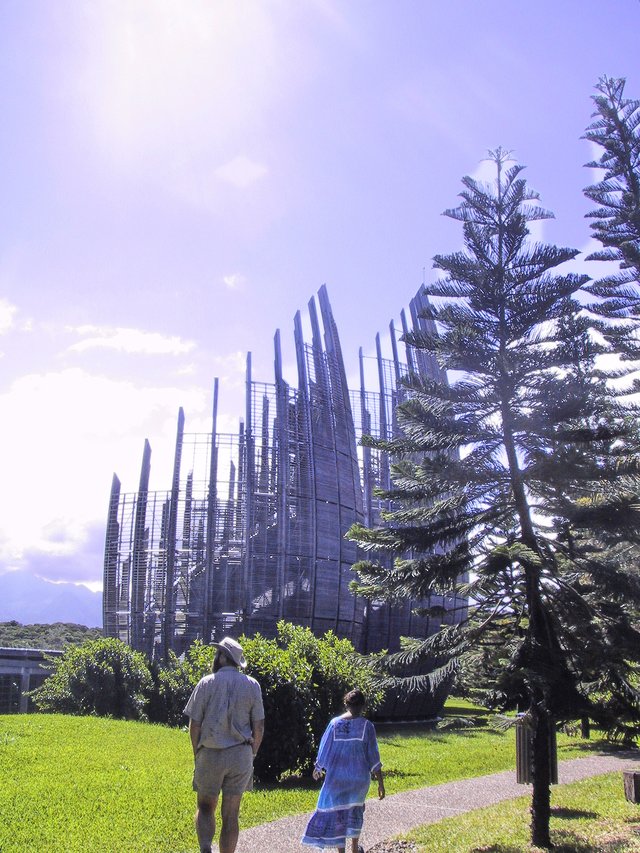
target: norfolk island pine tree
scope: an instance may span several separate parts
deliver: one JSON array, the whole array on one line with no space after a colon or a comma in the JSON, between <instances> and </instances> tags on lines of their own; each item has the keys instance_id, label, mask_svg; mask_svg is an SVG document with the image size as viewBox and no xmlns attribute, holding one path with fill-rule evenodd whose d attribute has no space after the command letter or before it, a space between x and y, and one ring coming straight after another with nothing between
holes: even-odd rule
<instances>
[{"instance_id":1,"label":"norfolk island pine tree","mask_svg":"<svg viewBox=\"0 0 640 853\"><path fill-rule=\"evenodd\" d=\"M639 333L640 327L640 101L624 97L625 80L604 76L597 83L591 124L587 127L584 137L597 146L598 157L585 165L589 168L598 170L596 182L585 188L585 196L598 205L586 215L590 219L593 236L601 243L601 248L589 255L587 259L617 264L617 269L588 284L585 289L596 298L590 309L603 319L603 333L612 351L619 356L618 376L624 378L636 374L640 355ZM585 509L585 514L605 516L593 521L599 526L608 525L614 542L632 536L634 519L628 517L628 509L634 507L638 490L637 475L637 445L630 445L626 468L622 469L617 488L604 495L599 503ZM630 391L640 391L640 383L637 378L629 387ZM637 552L629 557L637 562Z\"/></svg>"},{"instance_id":2,"label":"norfolk island pine tree","mask_svg":"<svg viewBox=\"0 0 640 853\"><path fill-rule=\"evenodd\" d=\"M599 147L599 158L586 164L588 168L602 170L600 180L584 189L586 196L598 206L586 215L592 220L591 227L594 236L603 247L589 256L588 260L615 261L618 265L618 271L589 285L586 290L603 300L593 308L603 316L628 320L624 325L614 324L611 331L619 339L622 332L626 332L626 341L632 345L630 356L637 358L639 354L636 332L639 324L628 321L640 318L640 101L624 97L625 80L604 77L596 85L597 94L592 97L596 108L584 137Z\"/></svg>"},{"instance_id":3,"label":"norfolk island pine tree","mask_svg":"<svg viewBox=\"0 0 640 853\"><path fill-rule=\"evenodd\" d=\"M563 321L572 323L568 354L574 365L571 378L589 394L601 394L599 429L608 417L610 430L615 419L628 421L625 427L618 431L618 458L614 481L602 486L589 500L581 499L567 507L572 523L565 533L573 548L585 548L585 541L600 550L599 558L608 563L621 562L632 569L639 565L639 535L637 531L638 453L637 411L629 402L630 393L639 391L638 381L628 381L637 372L640 353L638 342L640 288L640 101L624 98L625 79L600 78L593 99L596 108L584 137L600 147L600 157L586 164L587 168L602 170L598 181L585 189L585 195L599 206L589 213L593 235L604 247L592 253L586 260L616 262L620 269L584 286L584 290L597 298L588 305L591 313L604 319L601 324L591 324L582 316ZM633 656L615 630L609 632L608 643L590 630L576 633L577 645L584 662L584 679L598 699L609 730L623 735L627 734L620 721L632 721L637 711L637 695L627 702L627 670ZM508 691L509 673L495 667L499 657L499 642L496 636L493 655L490 650L465 656L473 661L472 668L490 688L485 691L485 699L500 701ZM604 375L594 367L595 348L588 329L597 327L610 352L619 356L618 366ZM637 591L628 590L618 625L638 624ZM602 660L590 665L594 647L610 655L610 668L604 685L598 674L604 668ZM625 405L613 407L607 403L602 382L613 377L627 382L609 387L608 395L628 400ZM607 594L618 601L617 575L601 576L600 596L605 594L604 581L612 584ZM581 412L580 395L574 383L573 397ZM616 680L621 665L625 676ZM589 541L589 529L598 533ZM617 647L621 655L610 654Z\"/></svg>"},{"instance_id":4,"label":"norfolk island pine tree","mask_svg":"<svg viewBox=\"0 0 640 853\"><path fill-rule=\"evenodd\" d=\"M627 650L637 659L640 638L624 610L638 592L623 565L604 566L591 536L571 527L575 506L591 499L599 484L615 479L618 441L628 430L624 419L614 418L617 402L607 399L607 414L602 415L603 395L594 382L574 382L577 343L598 321L583 311L578 296L589 277L556 273L556 268L576 257L578 251L529 242L528 222L552 216L534 203L539 196L529 189L502 149L490 153L497 174L493 187L465 177L461 204L445 214L462 222L465 250L433 260L445 276L424 290L435 302L428 315L438 326L438 334L411 334L407 342L432 352L451 378L449 387L415 374L406 379L411 395L397 410L402 436L394 441L365 440L388 453L393 461L393 488L381 494L393 507L375 530L354 524L349 535L373 556L356 564L356 591L371 598L425 598L431 592L468 594L469 614L457 625L445 626L426 640L413 640L387 663L405 665L424 657L442 661L429 676L395 679L398 688L433 687L455 669L455 659L508 625L506 704L518 697L526 701L533 733L532 843L550 848L550 757L547 743L553 720L587 714L604 718L589 696L593 670L606 681L602 667L608 634L617 624ZM612 604L599 591L599 573L626 593ZM617 660L625 698L636 706L624 657ZM575 637L577 622L582 636L596 634L588 661ZM589 364L607 346L589 336ZM388 554L396 556L390 569Z\"/></svg>"}]
</instances>

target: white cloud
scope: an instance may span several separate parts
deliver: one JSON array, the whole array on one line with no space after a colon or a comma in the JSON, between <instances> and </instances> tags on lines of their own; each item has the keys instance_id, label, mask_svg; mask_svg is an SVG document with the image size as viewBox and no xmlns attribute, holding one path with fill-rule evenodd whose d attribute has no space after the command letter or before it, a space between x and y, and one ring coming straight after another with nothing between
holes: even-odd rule
<instances>
[{"instance_id":1,"label":"white cloud","mask_svg":"<svg viewBox=\"0 0 640 853\"><path fill-rule=\"evenodd\" d=\"M131 328L110 328L87 325L73 329L78 335L83 336L82 340L70 346L69 350L75 352L82 352L93 349L110 349L133 354L160 355L179 355L187 353L193 350L196 345L191 341L185 341L176 336L166 336L153 332L148 332Z\"/></svg>"},{"instance_id":2,"label":"white cloud","mask_svg":"<svg viewBox=\"0 0 640 853\"><path fill-rule=\"evenodd\" d=\"M0 496L0 560L6 565L19 565L23 554L34 549L51 556L70 554L80 548L89 528L105 519L113 470L118 472L125 492L136 490L144 438L148 438L152 447L152 488L165 488L170 479L178 407L184 406L188 424L209 416L210 402L208 392L197 387L142 387L131 382L94 376L78 367L57 372L33 374L21 377L0 397L0 420L3 424L3 441L0 445L0 459L4 488Z\"/></svg>"},{"instance_id":3,"label":"white cloud","mask_svg":"<svg viewBox=\"0 0 640 853\"><path fill-rule=\"evenodd\" d=\"M0 334L4 334L10 330L14 323L14 317L17 312L17 307L4 298L0 298Z\"/></svg>"},{"instance_id":4,"label":"white cloud","mask_svg":"<svg viewBox=\"0 0 640 853\"><path fill-rule=\"evenodd\" d=\"M232 185L240 189L244 189L250 186L265 176L268 171L264 165L251 160L244 155L240 155L216 169L215 174L219 179Z\"/></svg>"},{"instance_id":5,"label":"white cloud","mask_svg":"<svg viewBox=\"0 0 640 853\"><path fill-rule=\"evenodd\" d=\"M245 379L247 358L247 354L241 351L237 351L223 356L214 356L213 363L216 374L222 383L228 384L234 386L243 383Z\"/></svg>"},{"instance_id":6,"label":"white cloud","mask_svg":"<svg viewBox=\"0 0 640 853\"><path fill-rule=\"evenodd\" d=\"M246 281L245 277L238 273L232 273L234 274L227 275L223 277L223 282L229 290L237 290L243 288Z\"/></svg>"}]
</instances>

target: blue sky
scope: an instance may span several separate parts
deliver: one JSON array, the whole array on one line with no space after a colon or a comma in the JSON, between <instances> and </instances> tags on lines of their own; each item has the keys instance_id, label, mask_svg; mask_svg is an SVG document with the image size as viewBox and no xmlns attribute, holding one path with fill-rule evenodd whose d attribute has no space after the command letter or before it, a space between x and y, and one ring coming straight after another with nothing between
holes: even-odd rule
<instances>
[{"instance_id":1,"label":"blue sky","mask_svg":"<svg viewBox=\"0 0 640 853\"><path fill-rule=\"evenodd\" d=\"M627 96L640 98L639 0L524 2L333 0L0 0L0 167L3 201L0 211L0 470L0 572L18 568L55 580L100 583L107 502L113 470L127 491L135 491L144 437L153 444L152 488L166 488L178 406L185 406L188 431L207 431L213 376L219 376L224 428L234 432L242 410L245 352L253 352L256 378L271 382L273 333L281 328L288 374L293 379L292 316L326 282L350 375L357 376L357 346L372 350L375 331L384 330L416 291L433 255L459 247L460 227L440 214L455 205L462 175L476 173L487 150L502 145L527 167L526 177L557 218L543 227L545 240L585 250L590 242L583 189L593 178L582 165L594 155L581 136L590 119L592 87L602 74L627 77Z\"/></svg>"}]
</instances>

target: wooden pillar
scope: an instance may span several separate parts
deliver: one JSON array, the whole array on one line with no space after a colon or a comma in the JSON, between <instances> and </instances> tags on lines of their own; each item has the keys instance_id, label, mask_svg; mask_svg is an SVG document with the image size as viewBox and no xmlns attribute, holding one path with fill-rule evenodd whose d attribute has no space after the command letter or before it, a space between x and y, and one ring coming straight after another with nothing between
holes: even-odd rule
<instances>
[{"instance_id":1,"label":"wooden pillar","mask_svg":"<svg viewBox=\"0 0 640 853\"><path fill-rule=\"evenodd\" d=\"M178 505L180 490L180 471L185 420L184 411L180 407L178 418L171 493L168 524L167 541L165 604L165 619L163 635L163 647L162 651L164 659L168 659L169 651L173 648L175 629L175 577Z\"/></svg>"},{"instance_id":2,"label":"wooden pillar","mask_svg":"<svg viewBox=\"0 0 640 853\"><path fill-rule=\"evenodd\" d=\"M285 576L289 557L289 548L287 498L289 478L288 427L288 387L283 378L280 333L277 329L274 340L274 363L276 402L276 417L275 432L277 457L275 490L277 521L277 533L275 590L277 595L277 617L282 620L284 612Z\"/></svg>"},{"instance_id":3,"label":"wooden pillar","mask_svg":"<svg viewBox=\"0 0 640 853\"><path fill-rule=\"evenodd\" d=\"M211 449L207 500L205 563L205 573L203 597L203 639L206 644L211 641L212 620L213 578L213 559L216 541L217 493L218 462L217 429L218 385L218 378L214 378Z\"/></svg>"},{"instance_id":4,"label":"wooden pillar","mask_svg":"<svg viewBox=\"0 0 640 853\"><path fill-rule=\"evenodd\" d=\"M255 509L254 491L255 487L255 451L253 431L252 392L252 369L251 354L249 351L246 362L246 415L245 436L246 466L245 473L246 495L246 517L245 542L242 571L242 599L244 603L244 618L250 618L252 611L251 582L250 576L252 561L252 544Z\"/></svg>"},{"instance_id":5,"label":"wooden pillar","mask_svg":"<svg viewBox=\"0 0 640 853\"><path fill-rule=\"evenodd\" d=\"M151 450L149 442L145 439L135 514L132 560L130 602L130 623L128 640L134 650L143 651L144 641L144 605L146 585L147 563L147 540L146 517L150 472Z\"/></svg>"},{"instance_id":6,"label":"wooden pillar","mask_svg":"<svg viewBox=\"0 0 640 853\"><path fill-rule=\"evenodd\" d=\"M108 513L105 543L105 551L103 575L103 633L105 637L117 637L118 633L117 629L118 589L119 539L119 532L118 515L121 487L120 481L114 472L112 482Z\"/></svg>"}]
</instances>

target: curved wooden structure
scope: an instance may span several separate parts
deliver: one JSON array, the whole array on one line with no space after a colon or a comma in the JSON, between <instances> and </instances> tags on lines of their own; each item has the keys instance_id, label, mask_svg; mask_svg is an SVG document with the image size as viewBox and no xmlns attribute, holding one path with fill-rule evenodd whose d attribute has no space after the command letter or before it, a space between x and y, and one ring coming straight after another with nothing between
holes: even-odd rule
<instances>
[{"instance_id":1,"label":"curved wooden structure","mask_svg":"<svg viewBox=\"0 0 640 853\"><path fill-rule=\"evenodd\" d=\"M179 413L171 490L153 493L149 488L151 449L146 441L138 492L123 495L118 478L114 476L108 516L104 568L104 634L119 637L148 654L165 656L171 648L179 653L198 637L207 641L225 634L260 633L271 637L280 618L308 626L318 635L330 629L364 651L397 648L400 635L424 636L436 627L414 613L411 602L397 607L367 602L350 594L351 568L357 557L355 544L343 538L354 521L376 524L381 507L373 489L389 482L389 465L384 455L358 445L361 434L390 437L396 432L395 409L402 396L401 377L411 368L447 381L431 357L406 347L407 363L399 361L395 329L391 326L392 359L383 360L379 336L376 342L377 390L365 388L367 362L360 351L360 390L349 392L336 325L325 287L308 303L312 342L304 341L300 313L293 320L298 382L294 388L283 377L279 331L275 336L275 382L267 384L254 380L251 355L247 356L245 417L235 435L221 434L217 430L218 382L214 383L211 433L186 433L184 412ZM426 328L428 321L422 319L420 294L410 304L411 327ZM457 602L444 601L453 619ZM403 311L403 329L409 328Z\"/></svg>"}]
</instances>

